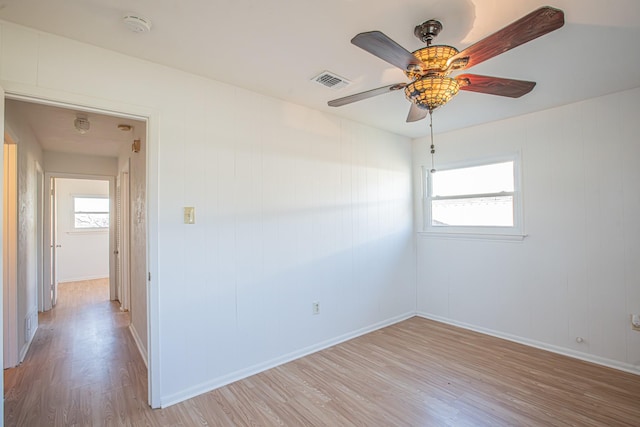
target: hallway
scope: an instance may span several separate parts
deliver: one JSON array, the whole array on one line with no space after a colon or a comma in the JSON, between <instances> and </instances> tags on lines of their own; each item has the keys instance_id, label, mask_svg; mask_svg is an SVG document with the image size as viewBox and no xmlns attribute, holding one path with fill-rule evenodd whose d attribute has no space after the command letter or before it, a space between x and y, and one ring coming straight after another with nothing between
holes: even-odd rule
<instances>
[{"instance_id":1,"label":"hallway","mask_svg":"<svg viewBox=\"0 0 640 427\"><path fill-rule=\"evenodd\" d=\"M131 419L136 412L147 411L147 370L128 329L129 313L119 311L119 303L109 301L109 287L108 278L59 284L58 304L53 310L39 315L39 327L24 362L20 366L5 371L5 426L88 425L121 424L122 418Z\"/></svg>"}]
</instances>

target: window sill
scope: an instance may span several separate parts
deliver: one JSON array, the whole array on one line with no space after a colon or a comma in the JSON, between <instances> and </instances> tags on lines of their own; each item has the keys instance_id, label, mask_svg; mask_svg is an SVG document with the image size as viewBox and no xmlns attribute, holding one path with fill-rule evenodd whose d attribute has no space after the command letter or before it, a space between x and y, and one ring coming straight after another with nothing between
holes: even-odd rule
<instances>
[{"instance_id":1,"label":"window sill","mask_svg":"<svg viewBox=\"0 0 640 427\"><path fill-rule=\"evenodd\" d=\"M450 232L428 231L421 231L417 233L418 237L430 239L434 238L441 239L479 240L492 241L504 241L519 242L524 240L529 235L523 234L503 234L460 232Z\"/></svg>"},{"instance_id":2,"label":"window sill","mask_svg":"<svg viewBox=\"0 0 640 427\"><path fill-rule=\"evenodd\" d=\"M66 234L71 235L95 234L97 234L108 233L109 229L110 228L95 228L93 229L89 229L77 230L67 231Z\"/></svg>"}]
</instances>

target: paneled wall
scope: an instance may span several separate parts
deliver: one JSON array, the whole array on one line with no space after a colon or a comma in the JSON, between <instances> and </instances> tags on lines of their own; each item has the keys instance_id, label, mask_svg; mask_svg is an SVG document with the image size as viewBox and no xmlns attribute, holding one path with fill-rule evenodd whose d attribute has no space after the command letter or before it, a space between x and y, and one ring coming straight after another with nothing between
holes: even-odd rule
<instances>
[{"instance_id":1,"label":"paneled wall","mask_svg":"<svg viewBox=\"0 0 640 427\"><path fill-rule=\"evenodd\" d=\"M640 107L640 88L545 111L436 136L436 162L447 163L519 151L522 161L525 239L519 242L437 238L420 233L417 246L418 312L423 315L636 372L640 372L640 332L631 331L630 313L640 313L640 173L638 160L640 156L640 122L636 117ZM421 225L422 211L419 165L427 158L427 140L414 140L416 222Z\"/></svg>"},{"instance_id":2,"label":"paneled wall","mask_svg":"<svg viewBox=\"0 0 640 427\"><path fill-rule=\"evenodd\" d=\"M62 38L2 22L0 82L6 89L98 104L127 112L143 110L154 112L148 143L151 191L148 224L152 266L157 266L157 274L148 285L157 297L150 307L158 320L150 326L159 338L157 357L153 361L159 365L159 377L153 378L164 406L282 362L412 315L415 311L415 255L413 247L410 140L401 137L258 94ZM183 224L184 206L196 207L196 224ZM312 314L312 302L319 302L320 314Z\"/></svg>"},{"instance_id":3,"label":"paneled wall","mask_svg":"<svg viewBox=\"0 0 640 427\"><path fill-rule=\"evenodd\" d=\"M165 301L164 308L180 317L180 324L162 322L162 331L175 345L163 352L167 364L178 367L184 359L184 349L199 345L201 350L189 354L190 363L200 369L187 370L174 378L181 390L201 380L203 370L213 378L229 379L229 368L244 375L347 337L412 314L415 308L410 161L410 146L405 139L234 88L232 93L219 92L216 99L198 99L195 105L176 105L176 111L190 109L192 115L180 127L171 130L182 143L169 146L165 150L167 174L161 174L163 193L172 207L161 213L161 232L172 246L161 245L160 262L182 267L162 269L163 277L181 297ZM182 224L184 206L195 206L195 225ZM217 123L203 132L192 123ZM320 315L312 315L312 302L320 303Z\"/></svg>"}]
</instances>

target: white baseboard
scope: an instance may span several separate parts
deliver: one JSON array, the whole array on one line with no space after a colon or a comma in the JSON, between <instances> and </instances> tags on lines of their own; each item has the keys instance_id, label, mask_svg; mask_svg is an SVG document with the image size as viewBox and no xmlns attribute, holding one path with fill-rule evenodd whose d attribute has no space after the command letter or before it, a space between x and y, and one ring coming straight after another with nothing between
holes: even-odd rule
<instances>
[{"instance_id":1,"label":"white baseboard","mask_svg":"<svg viewBox=\"0 0 640 427\"><path fill-rule=\"evenodd\" d=\"M640 375L640 365L634 365L586 353L580 352L570 349L541 342L534 340L473 325L457 321L443 317L422 312L418 312L417 316L470 330L514 342L559 354L585 361L619 370L638 375Z\"/></svg>"},{"instance_id":2,"label":"white baseboard","mask_svg":"<svg viewBox=\"0 0 640 427\"><path fill-rule=\"evenodd\" d=\"M109 278L109 275L99 274L101 275L80 276L81 277L60 278L58 280L59 283L73 282L82 281L93 280L100 279Z\"/></svg>"},{"instance_id":3,"label":"white baseboard","mask_svg":"<svg viewBox=\"0 0 640 427\"><path fill-rule=\"evenodd\" d=\"M145 365L148 369L147 352L145 351L145 347L142 342L137 332L137 331L133 325L133 323L130 323L129 328L129 330L132 336Z\"/></svg>"},{"instance_id":4,"label":"white baseboard","mask_svg":"<svg viewBox=\"0 0 640 427\"><path fill-rule=\"evenodd\" d=\"M374 331L408 319L415 316L415 312L409 312L377 323L357 330L301 349L276 358L214 379L189 388L183 391L167 396L161 397L160 407L164 408L243 379L248 377L319 351L349 340Z\"/></svg>"},{"instance_id":5,"label":"white baseboard","mask_svg":"<svg viewBox=\"0 0 640 427\"><path fill-rule=\"evenodd\" d=\"M22 363L24 360L32 342L33 342L33 338L35 337L35 331L37 331L38 326L36 325L35 329L28 341L24 344L20 352L19 356L18 365Z\"/></svg>"},{"instance_id":6,"label":"white baseboard","mask_svg":"<svg viewBox=\"0 0 640 427\"><path fill-rule=\"evenodd\" d=\"M25 343L22 347L19 353L18 365L22 363L24 360L37 331L39 326L38 321L38 311L35 307L27 316L25 320L31 319L32 331L31 329L30 335Z\"/></svg>"}]
</instances>

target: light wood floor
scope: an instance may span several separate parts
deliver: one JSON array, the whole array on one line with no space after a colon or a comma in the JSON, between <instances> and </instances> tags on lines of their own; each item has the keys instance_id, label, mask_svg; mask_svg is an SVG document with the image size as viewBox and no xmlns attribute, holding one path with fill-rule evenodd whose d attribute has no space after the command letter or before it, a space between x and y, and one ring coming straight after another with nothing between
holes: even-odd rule
<instances>
[{"instance_id":1,"label":"light wood floor","mask_svg":"<svg viewBox=\"0 0 640 427\"><path fill-rule=\"evenodd\" d=\"M640 377L419 318L411 319L295 361L162 410L151 410L146 404L146 371L127 329L128 316L107 300L108 290L105 282L77 282L60 286L60 303L53 311L40 316L40 327L25 361L20 367L5 371L5 425L36 426L58 425L201 426L347 426L351 425L370 426L640 426Z\"/></svg>"}]
</instances>

